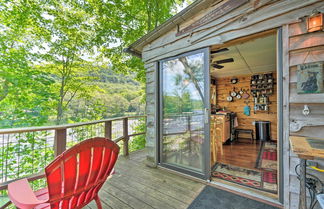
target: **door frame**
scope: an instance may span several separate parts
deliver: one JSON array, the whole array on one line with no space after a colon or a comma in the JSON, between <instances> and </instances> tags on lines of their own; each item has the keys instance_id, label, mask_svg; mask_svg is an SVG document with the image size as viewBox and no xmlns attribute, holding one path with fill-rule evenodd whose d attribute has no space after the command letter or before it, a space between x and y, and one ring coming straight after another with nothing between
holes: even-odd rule
<instances>
[{"instance_id":1,"label":"door frame","mask_svg":"<svg viewBox=\"0 0 324 209\"><path fill-rule=\"evenodd\" d=\"M252 40L261 36L264 34L272 34L276 36L276 40L274 44L276 44L276 65L277 81L276 79L277 85L277 133L278 141L277 145L278 161L278 168L277 172L278 178L278 194L276 199L281 203L285 202L284 201L284 192L286 192L284 186L284 176L287 169L290 169L284 167L284 142L284 137L283 133L284 131L283 124L284 115L283 117L284 108L283 85L284 81L283 68L284 68L283 63L284 62L283 57L284 44L283 41L283 27L277 28L262 32L253 34L231 41L223 46L226 47L229 45L234 45L242 40L246 41L248 40Z\"/></svg>"},{"instance_id":2,"label":"door frame","mask_svg":"<svg viewBox=\"0 0 324 209\"><path fill-rule=\"evenodd\" d=\"M177 55L177 56L170 57L165 59L159 60L158 64L157 83L158 90L157 103L158 116L157 123L157 156L158 164L163 167L185 174L191 176L206 180L209 180L211 174L210 159L210 97L210 58L210 51L209 47L207 47ZM163 110L162 87L163 83L162 68L162 63L169 60L176 59L180 57L194 55L192 54L204 53L204 94L205 92L204 105L205 110L204 113L204 142L202 147L203 157L203 173L198 172L190 169L186 169L162 162L162 124Z\"/></svg>"},{"instance_id":3,"label":"door frame","mask_svg":"<svg viewBox=\"0 0 324 209\"><path fill-rule=\"evenodd\" d=\"M278 196L277 200L281 203L283 203L285 197L284 193L286 192L284 187L285 173L288 168L284 168L284 160L286 160L287 156L285 158L284 149L284 143L283 127L284 107L283 89L284 77L283 72L284 68L283 64L284 60L283 55L284 48L283 37L283 28L279 27L264 32L267 33L273 31L273 33L276 33L277 40L276 41L277 47L276 51L277 61L277 89L278 99L277 114L278 122L277 126L278 134L278 170ZM160 60L158 62L156 78L158 90L157 97L157 121L156 120L157 128L157 135L156 158L159 165L163 167L171 169L184 174L188 174L192 176L204 179L208 181L210 180L211 173L210 158L210 151L206 152L204 158L205 156L206 167L205 172L205 176L197 175L193 175L187 172L183 169L175 168L176 167L161 164L161 119L162 121L161 113L161 109L162 103L160 102L161 98L161 87L162 83L160 77L161 79L161 62L179 57L180 56L189 55L199 51L200 50L207 50L207 56L205 56L205 63L209 63L205 67L205 83L204 87L208 89L208 93L205 98L209 97L208 98L207 104L211 105L209 100L210 94L210 78L209 74L210 70L210 62L209 58L210 54L209 48L213 45L209 45L211 46L199 50L195 50L172 57ZM209 141L205 145L204 149L209 151L210 147L210 126L208 126L208 133L205 129L205 137ZM253 39L263 32L250 35ZM210 111L208 111L208 122L210 125ZM208 110L210 109L210 106L207 106ZM245 39L248 37L243 37L241 38ZM234 43L236 40L233 40Z\"/></svg>"},{"instance_id":4,"label":"door frame","mask_svg":"<svg viewBox=\"0 0 324 209\"><path fill-rule=\"evenodd\" d=\"M284 130L283 126L284 126L284 103L283 91L284 77L283 73L284 69L283 64L284 60L283 55L283 47L284 49L283 40L283 28L281 27L277 29L277 37L276 41L277 47L277 55L276 53L277 59L277 98L278 101L277 106L277 117L278 121L277 125L278 137L278 145L277 149L278 155L278 171L277 175L279 176L278 179L278 199L280 203L284 203L284 194L285 190L284 185L284 176L287 168L284 167L284 158L283 160L284 154L284 133L283 135ZM288 169L288 174L289 172L289 167ZM285 127L288 128L290 127Z\"/></svg>"}]
</instances>

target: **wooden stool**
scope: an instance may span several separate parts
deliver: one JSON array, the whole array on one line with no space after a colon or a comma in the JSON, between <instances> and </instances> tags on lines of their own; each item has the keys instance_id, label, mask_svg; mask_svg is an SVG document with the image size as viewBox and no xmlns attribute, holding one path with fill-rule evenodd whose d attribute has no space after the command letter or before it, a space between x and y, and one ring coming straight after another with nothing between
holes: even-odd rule
<instances>
[{"instance_id":1,"label":"wooden stool","mask_svg":"<svg viewBox=\"0 0 324 209\"><path fill-rule=\"evenodd\" d=\"M217 122L213 121L211 123L211 135L210 140L211 138L210 142L211 140L211 157L212 155L211 163L213 164L215 163L217 159L215 158L217 158L216 153L217 148L216 147L216 132L215 134L216 128L216 123Z\"/></svg>"},{"instance_id":2,"label":"wooden stool","mask_svg":"<svg viewBox=\"0 0 324 209\"><path fill-rule=\"evenodd\" d=\"M216 142L217 152L220 152L221 155L223 155L223 140L222 142L223 136L223 129L219 127L219 124L216 125L218 125L215 131L216 133Z\"/></svg>"},{"instance_id":3,"label":"wooden stool","mask_svg":"<svg viewBox=\"0 0 324 209\"><path fill-rule=\"evenodd\" d=\"M235 139L239 140L238 139L239 134L245 133L246 134L250 134L251 136L251 140L252 144L254 142L254 138L253 131L252 129L235 129Z\"/></svg>"}]
</instances>

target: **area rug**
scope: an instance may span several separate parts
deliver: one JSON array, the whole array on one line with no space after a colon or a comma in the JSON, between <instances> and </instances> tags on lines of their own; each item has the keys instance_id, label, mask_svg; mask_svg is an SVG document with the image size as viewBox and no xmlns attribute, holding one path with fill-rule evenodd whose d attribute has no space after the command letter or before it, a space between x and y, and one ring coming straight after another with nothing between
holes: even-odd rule
<instances>
[{"instance_id":1,"label":"area rug","mask_svg":"<svg viewBox=\"0 0 324 209\"><path fill-rule=\"evenodd\" d=\"M263 142L259 153L258 158L256 162L256 168L261 169L265 169L275 171L277 170L277 144L274 142Z\"/></svg>"},{"instance_id":2,"label":"area rug","mask_svg":"<svg viewBox=\"0 0 324 209\"><path fill-rule=\"evenodd\" d=\"M277 143L275 142L263 142L260 150L258 158L256 162L256 168L261 170L262 174L262 180L265 188L272 190L277 190Z\"/></svg>"},{"instance_id":3,"label":"area rug","mask_svg":"<svg viewBox=\"0 0 324 209\"><path fill-rule=\"evenodd\" d=\"M235 194L222 190L209 186L205 186L205 187L190 205L187 209L248 209L277 209L279 208L269 205L244 197Z\"/></svg>"},{"instance_id":4,"label":"area rug","mask_svg":"<svg viewBox=\"0 0 324 209\"><path fill-rule=\"evenodd\" d=\"M276 172L265 170L267 171L259 170L253 170L235 166L218 163L215 167L212 173L212 176L221 179L231 182L261 190L273 193L277 193L277 176Z\"/></svg>"}]
</instances>

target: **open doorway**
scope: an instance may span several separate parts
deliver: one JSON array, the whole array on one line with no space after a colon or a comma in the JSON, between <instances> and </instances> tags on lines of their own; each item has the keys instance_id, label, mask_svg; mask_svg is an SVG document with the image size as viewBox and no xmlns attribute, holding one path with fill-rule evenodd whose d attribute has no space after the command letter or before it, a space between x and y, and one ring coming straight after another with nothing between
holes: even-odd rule
<instances>
[{"instance_id":1,"label":"open doorway","mask_svg":"<svg viewBox=\"0 0 324 209\"><path fill-rule=\"evenodd\" d=\"M278 193L278 138L278 130L277 123L278 119L277 106L277 69L276 55L277 51L276 46L277 37L276 33L267 33L262 35L247 39L223 46L212 46L210 49L210 78L211 82L210 89L211 117L210 135L211 149L211 175L213 181L221 181L224 183L236 184L274 194Z\"/></svg>"}]
</instances>

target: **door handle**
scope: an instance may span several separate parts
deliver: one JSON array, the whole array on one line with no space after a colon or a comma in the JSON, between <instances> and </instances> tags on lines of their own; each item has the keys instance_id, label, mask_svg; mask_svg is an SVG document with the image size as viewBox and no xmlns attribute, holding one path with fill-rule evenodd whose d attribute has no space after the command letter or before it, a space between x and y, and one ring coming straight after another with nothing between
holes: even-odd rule
<instances>
[{"instance_id":1,"label":"door handle","mask_svg":"<svg viewBox=\"0 0 324 209\"><path fill-rule=\"evenodd\" d=\"M205 108L204 110L204 114L205 124L208 124L209 120L209 112L208 108Z\"/></svg>"}]
</instances>

